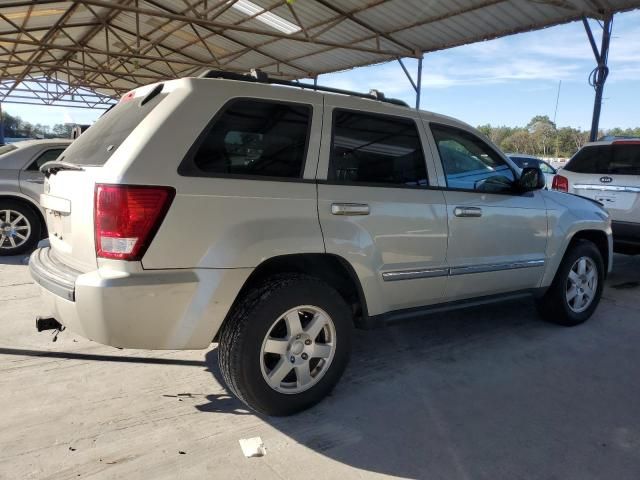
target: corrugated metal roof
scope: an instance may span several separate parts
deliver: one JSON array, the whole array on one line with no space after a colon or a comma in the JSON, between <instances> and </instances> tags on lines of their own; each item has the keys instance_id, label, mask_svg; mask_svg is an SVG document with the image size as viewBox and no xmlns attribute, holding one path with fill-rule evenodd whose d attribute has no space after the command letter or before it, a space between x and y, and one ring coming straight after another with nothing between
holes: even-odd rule
<instances>
[{"instance_id":1,"label":"corrugated metal roof","mask_svg":"<svg viewBox=\"0 0 640 480\"><path fill-rule=\"evenodd\" d=\"M195 74L208 67L242 73L256 67L273 76L296 79L387 61L400 57L416 57L428 52L550 26L586 17L600 18L608 14L640 7L640 0L288 0L128 0L28 1L0 0L0 101L33 96L27 91L47 78L60 85L58 93L40 92L37 96L41 102L77 101L70 93L97 93L97 106L137 86L159 80Z\"/></svg>"}]
</instances>

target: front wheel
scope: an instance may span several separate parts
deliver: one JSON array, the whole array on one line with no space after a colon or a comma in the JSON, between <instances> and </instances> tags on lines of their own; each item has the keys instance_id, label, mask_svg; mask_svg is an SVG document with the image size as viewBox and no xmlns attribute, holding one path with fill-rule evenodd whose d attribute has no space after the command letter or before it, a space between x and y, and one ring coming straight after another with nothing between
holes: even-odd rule
<instances>
[{"instance_id":1,"label":"front wheel","mask_svg":"<svg viewBox=\"0 0 640 480\"><path fill-rule=\"evenodd\" d=\"M253 410L270 415L289 415L308 408L326 396L340 379L348 361L351 345L352 318L347 304L337 291L322 281L308 276L289 274L269 279L243 297L225 322L220 336L219 363L225 381L234 394Z\"/></svg>"},{"instance_id":2,"label":"front wheel","mask_svg":"<svg viewBox=\"0 0 640 480\"><path fill-rule=\"evenodd\" d=\"M550 322L566 326L573 326L585 322L594 312L601 298L604 282L604 263L599 250L593 243L587 240L579 240L565 255L550 288L537 303L538 309L544 319Z\"/></svg>"}]
</instances>

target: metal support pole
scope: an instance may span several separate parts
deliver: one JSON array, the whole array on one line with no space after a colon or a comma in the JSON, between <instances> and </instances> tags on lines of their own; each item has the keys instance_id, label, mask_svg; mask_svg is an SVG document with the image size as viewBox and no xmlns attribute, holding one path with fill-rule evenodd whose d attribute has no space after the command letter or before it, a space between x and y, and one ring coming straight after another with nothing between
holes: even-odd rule
<instances>
[{"instance_id":1,"label":"metal support pole","mask_svg":"<svg viewBox=\"0 0 640 480\"><path fill-rule=\"evenodd\" d=\"M421 93L422 73L422 69L423 57L418 58L418 74L417 78L416 99L416 109L419 110L420 108Z\"/></svg>"},{"instance_id":2,"label":"metal support pole","mask_svg":"<svg viewBox=\"0 0 640 480\"><path fill-rule=\"evenodd\" d=\"M4 126L2 110L2 104L0 101L0 146L4 145L5 141L4 134Z\"/></svg>"},{"instance_id":3,"label":"metal support pole","mask_svg":"<svg viewBox=\"0 0 640 480\"><path fill-rule=\"evenodd\" d=\"M603 28L601 46L599 52L598 50L589 24L586 18L583 18L583 23L597 62L597 66L592 72L590 76L589 83L595 88L595 95L593 113L590 135L590 141L597 141L599 122L602 104L602 99L604 87L609 71L607 64L612 27L613 15L611 14L605 17L602 27Z\"/></svg>"}]
</instances>

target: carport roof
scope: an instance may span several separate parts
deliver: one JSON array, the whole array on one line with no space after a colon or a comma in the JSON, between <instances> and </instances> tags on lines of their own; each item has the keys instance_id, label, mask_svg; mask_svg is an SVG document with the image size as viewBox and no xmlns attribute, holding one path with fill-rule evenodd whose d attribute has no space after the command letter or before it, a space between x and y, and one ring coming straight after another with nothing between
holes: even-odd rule
<instances>
[{"instance_id":1,"label":"carport roof","mask_svg":"<svg viewBox=\"0 0 640 480\"><path fill-rule=\"evenodd\" d=\"M94 107L106 106L115 97L140 85L171 78L193 75L210 68L238 72L259 68L271 76L290 79L313 78L320 74L383 62L403 57L420 57L425 53L576 20L584 17L601 18L611 13L640 7L640 0L273 0L132 0L22 1L0 0L0 101L54 104L81 104Z\"/></svg>"}]
</instances>

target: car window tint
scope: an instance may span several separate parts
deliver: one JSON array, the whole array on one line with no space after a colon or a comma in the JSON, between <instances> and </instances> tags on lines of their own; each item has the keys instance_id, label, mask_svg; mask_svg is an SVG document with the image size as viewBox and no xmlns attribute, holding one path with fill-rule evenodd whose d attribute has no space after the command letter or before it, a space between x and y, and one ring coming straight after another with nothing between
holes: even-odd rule
<instances>
[{"instance_id":1,"label":"car window tint","mask_svg":"<svg viewBox=\"0 0 640 480\"><path fill-rule=\"evenodd\" d=\"M613 153L608 173L613 174L623 174L640 175L640 144L613 144Z\"/></svg>"},{"instance_id":2,"label":"car window tint","mask_svg":"<svg viewBox=\"0 0 640 480\"><path fill-rule=\"evenodd\" d=\"M456 189L478 190L492 192L497 192L510 190L515 179L513 172L509 166L495 151L479 138L466 131L451 127L431 124L431 128L445 173L448 187Z\"/></svg>"},{"instance_id":3,"label":"car window tint","mask_svg":"<svg viewBox=\"0 0 640 480\"><path fill-rule=\"evenodd\" d=\"M425 160L416 123L410 119L382 115L340 110L336 110L334 114L332 142L328 180L337 182L348 183L376 184L403 187L428 186Z\"/></svg>"},{"instance_id":4,"label":"car window tint","mask_svg":"<svg viewBox=\"0 0 640 480\"><path fill-rule=\"evenodd\" d=\"M37 171L43 164L56 159L64 152L65 148L57 148L55 149L50 149L45 151L38 156L31 164L28 168L28 170L33 170Z\"/></svg>"},{"instance_id":5,"label":"car window tint","mask_svg":"<svg viewBox=\"0 0 640 480\"><path fill-rule=\"evenodd\" d=\"M232 102L219 114L210 127L193 158L193 162L198 171L210 174L225 174L243 176L258 176L288 178L302 178L312 108L304 105L252 100L238 100Z\"/></svg>"}]
</instances>

